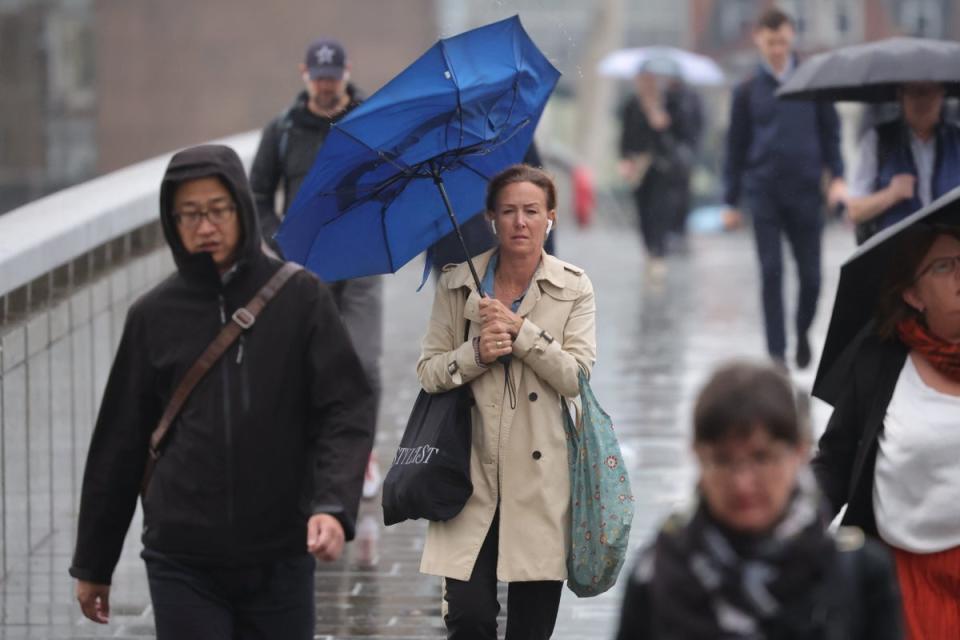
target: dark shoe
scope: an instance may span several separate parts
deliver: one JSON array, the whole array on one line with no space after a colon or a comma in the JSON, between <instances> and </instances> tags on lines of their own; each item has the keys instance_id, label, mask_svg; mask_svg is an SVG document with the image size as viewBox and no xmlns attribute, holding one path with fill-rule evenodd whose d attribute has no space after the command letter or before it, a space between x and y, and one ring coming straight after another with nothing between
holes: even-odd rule
<instances>
[{"instance_id":1,"label":"dark shoe","mask_svg":"<svg viewBox=\"0 0 960 640\"><path fill-rule=\"evenodd\" d=\"M798 337L796 355L796 363L799 369L804 369L810 365L812 357L810 345L807 336L802 335Z\"/></svg>"}]
</instances>

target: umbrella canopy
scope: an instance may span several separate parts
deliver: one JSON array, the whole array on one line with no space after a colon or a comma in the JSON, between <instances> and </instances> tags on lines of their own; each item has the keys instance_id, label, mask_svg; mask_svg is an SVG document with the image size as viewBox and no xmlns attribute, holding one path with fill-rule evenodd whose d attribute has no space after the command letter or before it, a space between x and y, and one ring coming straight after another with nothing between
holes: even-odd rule
<instances>
[{"instance_id":1,"label":"umbrella canopy","mask_svg":"<svg viewBox=\"0 0 960 640\"><path fill-rule=\"evenodd\" d=\"M496 173L523 158L547 100L560 75L528 37L517 16L440 41L337 124L333 126L276 236L286 258L304 265L328 281L393 272L455 228L454 220L462 222L482 209L487 181Z\"/></svg>"},{"instance_id":2,"label":"umbrella canopy","mask_svg":"<svg viewBox=\"0 0 960 640\"><path fill-rule=\"evenodd\" d=\"M617 50L604 57L598 65L598 72L602 75L621 78L632 78L636 76L644 64L665 61L676 69L677 74L687 83L696 85L709 86L723 85L725 81L724 73L717 63L708 57L680 49L664 46L645 47Z\"/></svg>"},{"instance_id":3,"label":"umbrella canopy","mask_svg":"<svg viewBox=\"0 0 960 640\"><path fill-rule=\"evenodd\" d=\"M956 188L905 219L870 238L842 265L839 282L825 344L816 375L812 394L831 404L835 402L841 389L845 386L849 366L863 337L873 329L875 316L884 276L890 265L897 261L897 237L906 229L918 223L960 225L960 188Z\"/></svg>"},{"instance_id":4,"label":"umbrella canopy","mask_svg":"<svg viewBox=\"0 0 960 640\"><path fill-rule=\"evenodd\" d=\"M790 99L817 99L833 101L888 102L897 100L897 86L907 82L936 82L944 84L948 95L960 96L960 43L927 39L899 37L869 43L845 47L813 56L801 64L777 93L778 97Z\"/></svg>"}]
</instances>

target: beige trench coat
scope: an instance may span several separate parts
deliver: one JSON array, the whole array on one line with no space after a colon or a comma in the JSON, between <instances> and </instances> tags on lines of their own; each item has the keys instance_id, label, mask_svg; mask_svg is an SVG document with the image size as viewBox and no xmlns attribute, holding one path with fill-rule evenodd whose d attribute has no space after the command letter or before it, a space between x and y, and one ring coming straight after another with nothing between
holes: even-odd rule
<instances>
[{"instance_id":1,"label":"beige trench coat","mask_svg":"<svg viewBox=\"0 0 960 640\"><path fill-rule=\"evenodd\" d=\"M500 502L497 577L501 582L565 580L570 524L570 493L567 449L559 397L575 398L579 394L578 371L590 373L596 357L594 288L582 270L545 253L517 313L525 318L514 345L511 369L517 388L516 409L512 409L505 388L505 368L498 363L486 368L476 365L472 337L480 334L479 297L466 263L443 269L417 369L422 388L431 394L469 383L474 397L471 468L474 491L461 513L447 522L430 522L420 569L424 573L467 581ZM494 250L488 251L474 260L478 273L484 273ZM463 342L464 326L468 318L470 340Z\"/></svg>"}]
</instances>

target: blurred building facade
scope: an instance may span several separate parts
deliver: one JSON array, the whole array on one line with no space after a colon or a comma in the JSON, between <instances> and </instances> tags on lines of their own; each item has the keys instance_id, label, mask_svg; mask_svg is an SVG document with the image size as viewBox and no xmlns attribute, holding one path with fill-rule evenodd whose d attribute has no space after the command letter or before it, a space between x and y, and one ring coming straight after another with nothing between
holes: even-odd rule
<instances>
[{"instance_id":1,"label":"blurred building facade","mask_svg":"<svg viewBox=\"0 0 960 640\"><path fill-rule=\"evenodd\" d=\"M436 39L435 0L343 0L319 2L315 0L201 0L0 0L0 212L74 183L169 150L261 126L287 106L302 87L297 66L309 41L321 35L339 38L346 47L354 81L364 93L371 93L430 45Z\"/></svg>"},{"instance_id":2,"label":"blurred building facade","mask_svg":"<svg viewBox=\"0 0 960 640\"><path fill-rule=\"evenodd\" d=\"M92 175L96 169L96 93L94 75L93 24L93 5L91 0L0 0L0 153L0 212Z\"/></svg>"},{"instance_id":3,"label":"blurred building facade","mask_svg":"<svg viewBox=\"0 0 960 640\"><path fill-rule=\"evenodd\" d=\"M593 165L616 133L610 119L592 117L611 114L630 86L598 79L594 68L600 56L619 47L667 44L692 49L716 58L729 72L732 83L747 74L757 62L750 35L757 13L776 3L796 17L802 54L898 34L951 39L960 39L960 3L956 0L561 0L279 0L269 3L257 0L0 0L0 212L65 186L175 148L263 125L287 106L301 86L296 68L307 42L318 35L336 36L344 42L353 66L353 79L366 94L374 91L438 38L518 13L534 40L563 74L550 116L561 123L552 129ZM723 96L707 96L714 138L725 117L725 91Z\"/></svg>"}]
</instances>

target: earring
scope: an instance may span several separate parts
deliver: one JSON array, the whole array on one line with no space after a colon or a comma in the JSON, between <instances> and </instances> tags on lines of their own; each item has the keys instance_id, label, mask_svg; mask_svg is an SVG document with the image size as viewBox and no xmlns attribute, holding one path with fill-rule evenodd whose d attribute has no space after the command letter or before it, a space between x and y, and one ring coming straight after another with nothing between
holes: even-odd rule
<instances>
[{"instance_id":1,"label":"earring","mask_svg":"<svg viewBox=\"0 0 960 640\"><path fill-rule=\"evenodd\" d=\"M490 222L492 231L495 236L498 235L496 226L495 221L491 220Z\"/></svg>"},{"instance_id":2,"label":"earring","mask_svg":"<svg viewBox=\"0 0 960 640\"><path fill-rule=\"evenodd\" d=\"M553 220L548 220L548 223L546 229L546 234L544 235L549 235L553 227Z\"/></svg>"}]
</instances>

